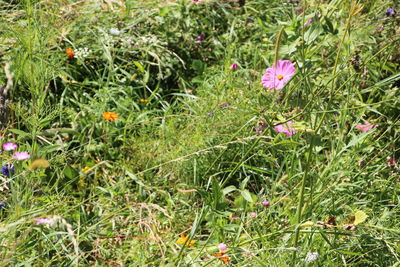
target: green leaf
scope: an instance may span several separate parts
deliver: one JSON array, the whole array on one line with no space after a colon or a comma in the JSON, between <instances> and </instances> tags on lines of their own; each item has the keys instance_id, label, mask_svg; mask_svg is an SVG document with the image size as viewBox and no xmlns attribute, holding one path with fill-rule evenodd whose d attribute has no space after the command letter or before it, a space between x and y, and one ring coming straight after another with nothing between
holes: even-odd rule
<instances>
[{"instance_id":1,"label":"green leaf","mask_svg":"<svg viewBox=\"0 0 400 267\"><path fill-rule=\"evenodd\" d=\"M137 61L133 61L134 64L136 65L140 72L144 73L145 71L144 67Z\"/></svg>"},{"instance_id":2,"label":"green leaf","mask_svg":"<svg viewBox=\"0 0 400 267\"><path fill-rule=\"evenodd\" d=\"M138 177L132 173L127 170L125 170L126 174L135 182L139 185L143 187L146 187L144 183L138 179Z\"/></svg>"},{"instance_id":3,"label":"green leaf","mask_svg":"<svg viewBox=\"0 0 400 267\"><path fill-rule=\"evenodd\" d=\"M322 28L317 24L312 24L312 25L308 31L304 34L304 39L307 44L309 44L316 40L318 37L322 32Z\"/></svg>"},{"instance_id":4,"label":"green leaf","mask_svg":"<svg viewBox=\"0 0 400 267\"><path fill-rule=\"evenodd\" d=\"M234 186L232 185L231 185L227 187L222 190L223 194L224 195L229 194L229 193L234 191L238 189Z\"/></svg>"},{"instance_id":5,"label":"green leaf","mask_svg":"<svg viewBox=\"0 0 400 267\"><path fill-rule=\"evenodd\" d=\"M48 153L59 150L62 147L59 145L47 145L49 146L44 146L46 147L41 148L41 152L45 152Z\"/></svg>"},{"instance_id":6,"label":"green leaf","mask_svg":"<svg viewBox=\"0 0 400 267\"><path fill-rule=\"evenodd\" d=\"M25 132L17 129L10 129L7 131L9 131L18 135L24 136L27 137L32 135L30 134Z\"/></svg>"},{"instance_id":7,"label":"green leaf","mask_svg":"<svg viewBox=\"0 0 400 267\"><path fill-rule=\"evenodd\" d=\"M166 7L161 8L160 12L160 16L164 17L168 12L169 9L168 6L164 6Z\"/></svg>"},{"instance_id":8,"label":"green leaf","mask_svg":"<svg viewBox=\"0 0 400 267\"><path fill-rule=\"evenodd\" d=\"M364 254L361 253L351 252L350 251L338 250L334 250L337 252L349 255L359 256Z\"/></svg>"},{"instance_id":9,"label":"green leaf","mask_svg":"<svg viewBox=\"0 0 400 267\"><path fill-rule=\"evenodd\" d=\"M199 60L193 60L192 65L192 67L198 75L200 75L205 71L206 65L205 63Z\"/></svg>"},{"instance_id":10,"label":"green leaf","mask_svg":"<svg viewBox=\"0 0 400 267\"><path fill-rule=\"evenodd\" d=\"M243 191L242 189L241 194L245 200L251 203L253 202L253 199L251 193L246 189L244 190Z\"/></svg>"},{"instance_id":11,"label":"green leaf","mask_svg":"<svg viewBox=\"0 0 400 267\"><path fill-rule=\"evenodd\" d=\"M79 172L75 169L72 167L68 165L67 166L64 170L64 174L67 178L72 179L76 178L79 174Z\"/></svg>"}]
</instances>

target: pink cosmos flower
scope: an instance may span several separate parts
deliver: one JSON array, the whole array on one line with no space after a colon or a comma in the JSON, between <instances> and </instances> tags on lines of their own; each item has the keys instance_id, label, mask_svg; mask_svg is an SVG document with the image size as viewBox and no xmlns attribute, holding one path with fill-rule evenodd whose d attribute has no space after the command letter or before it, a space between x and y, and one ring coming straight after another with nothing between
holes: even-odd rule
<instances>
[{"instance_id":1,"label":"pink cosmos flower","mask_svg":"<svg viewBox=\"0 0 400 267\"><path fill-rule=\"evenodd\" d=\"M270 202L268 201L264 201L263 200L262 205L266 207L270 206Z\"/></svg>"},{"instance_id":2,"label":"pink cosmos flower","mask_svg":"<svg viewBox=\"0 0 400 267\"><path fill-rule=\"evenodd\" d=\"M227 244L222 243L221 242L218 246L220 252L226 252L228 249L226 245Z\"/></svg>"},{"instance_id":3,"label":"pink cosmos flower","mask_svg":"<svg viewBox=\"0 0 400 267\"><path fill-rule=\"evenodd\" d=\"M288 121L287 123L275 126L274 129L276 132L281 133L281 132L285 133L288 137L292 135L297 133L297 131L293 128L289 126L295 122L291 121Z\"/></svg>"},{"instance_id":4,"label":"pink cosmos flower","mask_svg":"<svg viewBox=\"0 0 400 267\"><path fill-rule=\"evenodd\" d=\"M273 65L272 67L268 68L267 68L265 73L262 77L262 83L264 88L273 88L277 90L281 90L287 82L291 79L295 72L295 68L293 63L292 63L288 60L278 60L277 65L278 66Z\"/></svg>"},{"instance_id":5,"label":"pink cosmos flower","mask_svg":"<svg viewBox=\"0 0 400 267\"><path fill-rule=\"evenodd\" d=\"M49 224L49 225L53 223L53 220L52 219L42 218L35 218L32 220L36 221L37 226L38 225L43 224Z\"/></svg>"},{"instance_id":6,"label":"pink cosmos flower","mask_svg":"<svg viewBox=\"0 0 400 267\"><path fill-rule=\"evenodd\" d=\"M232 70L236 70L238 67L238 65L235 61L229 68Z\"/></svg>"},{"instance_id":7,"label":"pink cosmos flower","mask_svg":"<svg viewBox=\"0 0 400 267\"><path fill-rule=\"evenodd\" d=\"M377 128L378 126L379 125L375 125L368 123L370 122L366 122L365 124L358 125L354 128L361 131L362 132L366 132L374 128Z\"/></svg>"},{"instance_id":8,"label":"pink cosmos flower","mask_svg":"<svg viewBox=\"0 0 400 267\"><path fill-rule=\"evenodd\" d=\"M29 159L30 157L29 153L25 152L15 152L12 157L13 158L18 160L22 160Z\"/></svg>"},{"instance_id":9,"label":"pink cosmos flower","mask_svg":"<svg viewBox=\"0 0 400 267\"><path fill-rule=\"evenodd\" d=\"M3 146L2 145L4 151L12 151L17 149L17 145L13 143L9 142L8 143L4 143Z\"/></svg>"}]
</instances>

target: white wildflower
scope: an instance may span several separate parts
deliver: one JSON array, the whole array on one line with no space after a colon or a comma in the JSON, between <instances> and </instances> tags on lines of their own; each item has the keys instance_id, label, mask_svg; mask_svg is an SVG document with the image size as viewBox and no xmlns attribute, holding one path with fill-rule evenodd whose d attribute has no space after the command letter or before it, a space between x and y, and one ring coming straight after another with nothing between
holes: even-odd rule
<instances>
[{"instance_id":1,"label":"white wildflower","mask_svg":"<svg viewBox=\"0 0 400 267\"><path fill-rule=\"evenodd\" d=\"M122 33L121 32L119 29L115 28L110 28L109 31L110 34L114 36L118 36Z\"/></svg>"},{"instance_id":2,"label":"white wildflower","mask_svg":"<svg viewBox=\"0 0 400 267\"><path fill-rule=\"evenodd\" d=\"M319 253L317 252L308 252L305 258L304 259L305 262L313 262L319 258Z\"/></svg>"},{"instance_id":3,"label":"white wildflower","mask_svg":"<svg viewBox=\"0 0 400 267\"><path fill-rule=\"evenodd\" d=\"M122 39L121 38L122 46L125 47L130 47L135 44L134 38L132 37L126 37Z\"/></svg>"},{"instance_id":4,"label":"white wildflower","mask_svg":"<svg viewBox=\"0 0 400 267\"><path fill-rule=\"evenodd\" d=\"M78 59L83 59L87 57L88 57L91 52L91 50L89 48L85 47L83 48L79 48L74 50L74 57Z\"/></svg>"}]
</instances>

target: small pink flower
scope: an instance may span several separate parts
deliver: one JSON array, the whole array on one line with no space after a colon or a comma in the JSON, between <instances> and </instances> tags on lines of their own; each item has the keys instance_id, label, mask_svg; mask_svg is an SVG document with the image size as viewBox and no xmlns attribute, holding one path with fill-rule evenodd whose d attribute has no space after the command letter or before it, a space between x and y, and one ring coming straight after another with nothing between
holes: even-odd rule
<instances>
[{"instance_id":1,"label":"small pink flower","mask_svg":"<svg viewBox=\"0 0 400 267\"><path fill-rule=\"evenodd\" d=\"M251 212L249 213L250 217L255 218L257 217L257 213L255 212Z\"/></svg>"},{"instance_id":2,"label":"small pink flower","mask_svg":"<svg viewBox=\"0 0 400 267\"><path fill-rule=\"evenodd\" d=\"M281 133L281 132L286 134L288 137L292 135L297 133L297 131L293 128L289 126L295 122L291 121L288 121L287 123L275 126L274 129L276 132Z\"/></svg>"},{"instance_id":3,"label":"small pink flower","mask_svg":"<svg viewBox=\"0 0 400 267\"><path fill-rule=\"evenodd\" d=\"M269 207L270 206L270 202L268 201L263 201L262 204L264 207Z\"/></svg>"},{"instance_id":4,"label":"small pink flower","mask_svg":"<svg viewBox=\"0 0 400 267\"><path fill-rule=\"evenodd\" d=\"M11 142L7 142L9 143L4 143L3 146L2 145L4 151L12 151L17 149L17 145Z\"/></svg>"},{"instance_id":5,"label":"small pink flower","mask_svg":"<svg viewBox=\"0 0 400 267\"><path fill-rule=\"evenodd\" d=\"M238 65L235 61L229 68L232 70L236 70L238 67Z\"/></svg>"},{"instance_id":6,"label":"small pink flower","mask_svg":"<svg viewBox=\"0 0 400 267\"><path fill-rule=\"evenodd\" d=\"M305 26L309 26L313 21L313 19L311 18L303 25Z\"/></svg>"},{"instance_id":7,"label":"small pink flower","mask_svg":"<svg viewBox=\"0 0 400 267\"><path fill-rule=\"evenodd\" d=\"M191 0L192 2L196 4L200 4L202 0Z\"/></svg>"},{"instance_id":8,"label":"small pink flower","mask_svg":"<svg viewBox=\"0 0 400 267\"><path fill-rule=\"evenodd\" d=\"M379 125L375 125L368 123L370 122L366 122L365 124L358 125L354 128L361 131L362 132L366 132L374 128L377 128L378 126Z\"/></svg>"},{"instance_id":9,"label":"small pink flower","mask_svg":"<svg viewBox=\"0 0 400 267\"><path fill-rule=\"evenodd\" d=\"M226 252L228 249L226 245L227 244L222 243L221 242L218 246L220 252Z\"/></svg>"},{"instance_id":10,"label":"small pink flower","mask_svg":"<svg viewBox=\"0 0 400 267\"><path fill-rule=\"evenodd\" d=\"M268 68L267 68L265 73L262 77L262 83L264 88L269 88L279 90L281 90L287 82L291 79L295 72L295 68L293 63L292 63L288 60L278 60L277 65L278 66L273 65L272 67Z\"/></svg>"},{"instance_id":11,"label":"small pink flower","mask_svg":"<svg viewBox=\"0 0 400 267\"><path fill-rule=\"evenodd\" d=\"M49 225L53 223L53 220L52 219L42 218L35 218L32 220L36 221L37 226L38 225L43 224L47 224Z\"/></svg>"},{"instance_id":12,"label":"small pink flower","mask_svg":"<svg viewBox=\"0 0 400 267\"><path fill-rule=\"evenodd\" d=\"M393 168L392 169L396 167L396 163L393 157L389 156L387 157L387 161L386 161L389 168Z\"/></svg>"},{"instance_id":13,"label":"small pink flower","mask_svg":"<svg viewBox=\"0 0 400 267\"><path fill-rule=\"evenodd\" d=\"M13 154L12 158L19 160L25 160L30 158L30 155L26 152L17 152Z\"/></svg>"}]
</instances>

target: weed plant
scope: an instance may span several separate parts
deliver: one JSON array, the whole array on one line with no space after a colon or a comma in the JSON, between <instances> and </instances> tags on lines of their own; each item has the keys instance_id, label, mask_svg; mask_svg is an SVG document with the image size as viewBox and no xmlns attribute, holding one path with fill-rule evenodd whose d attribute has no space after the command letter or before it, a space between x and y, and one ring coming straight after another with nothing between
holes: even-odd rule
<instances>
[{"instance_id":1,"label":"weed plant","mask_svg":"<svg viewBox=\"0 0 400 267\"><path fill-rule=\"evenodd\" d=\"M9 64L12 75L5 71L0 73L1 84L13 80L13 86L6 96L1 88L9 115L1 128L2 160L0 206L0 261L2 266L261 266L398 266L400 260L399 135L400 113L399 83L400 7L395 0L327 0L279 1L245 0L107 1L38 0L0 1L0 66ZM295 72L286 71L278 80L284 80L283 88L264 88L266 68L275 72L284 59L294 66Z\"/></svg>"}]
</instances>

